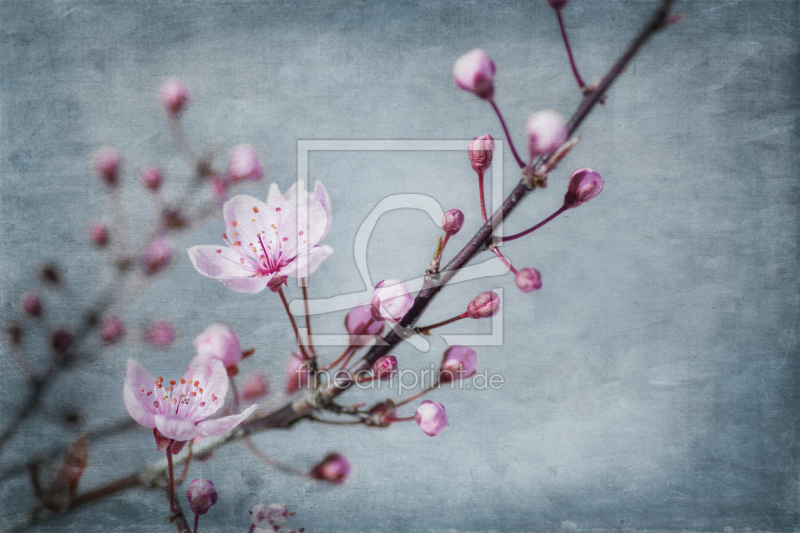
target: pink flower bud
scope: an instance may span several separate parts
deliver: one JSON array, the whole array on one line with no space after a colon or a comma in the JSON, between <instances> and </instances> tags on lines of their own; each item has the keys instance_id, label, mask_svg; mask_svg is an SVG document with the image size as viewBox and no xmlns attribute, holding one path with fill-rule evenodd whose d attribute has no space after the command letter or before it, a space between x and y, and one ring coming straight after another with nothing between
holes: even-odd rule
<instances>
[{"instance_id":1,"label":"pink flower bud","mask_svg":"<svg viewBox=\"0 0 800 533\"><path fill-rule=\"evenodd\" d=\"M564 199L564 205L569 208L574 208L590 200L600 194L603 188L604 182L599 173L587 168L581 168L572 173L570 178L567 192Z\"/></svg>"},{"instance_id":2,"label":"pink flower bud","mask_svg":"<svg viewBox=\"0 0 800 533\"><path fill-rule=\"evenodd\" d=\"M390 355L388 356L382 356L376 360L373 366L373 374L375 378L380 381L386 381L391 380L393 376L397 374L398 368L398 364L396 358Z\"/></svg>"},{"instance_id":3,"label":"pink flower bud","mask_svg":"<svg viewBox=\"0 0 800 533\"><path fill-rule=\"evenodd\" d=\"M500 299L498 295L492 291L488 291L480 294L468 305L467 312L468 316L473 319L486 318L494 316L500 311Z\"/></svg>"},{"instance_id":4,"label":"pink flower bud","mask_svg":"<svg viewBox=\"0 0 800 533\"><path fill-rule=\"evenodd\" d=\"M345 321L345 326L350 335L350 344L354 346L363 346L372 342L376 336L380 334L383 330L385 325L383 321L376 321L372 320L372 309L370 304L364 304L350 310L347 315ZM371 323L366 328L367 323Z\"/></svg>"},{"instance_id":5,"label":"pink flower bud","mask_svg":"<svg viewBox=\"0 0 800 533\"><path fill-rule=\"evenodd\" d=\"M263 177L264 172L259 160L258 155L254 148L248 145L242 144L231 149L229 156L228 169L228 173L231 179L234 183L242 181L257 181Z\"/></svg>"},{"instance_id":6,"label":"pink flower bud","mask_svg":"<svg viewBox=\"0 0 800 533\"><path fill-rule=\"evenodd\" d=\"M190 484L187 490L187 497L190 503L190 507L196 515L205 515L209 510L217 501L218 497L213 482L207 480L195 479Z\"/></svg>"},{"instance_id":7,"label":"pink flower bud","mask_svg":"<svg viewBox=\"0 0 800 533\"><path fill-rule=\"evenodd\" d=\"M16 324L8 324L6 328L6 332L9 342L13 345L19 345L22 341L22 337L23 333L21 327Z\"/></svg>"},{"instance_id":8,"label":"pink flower bud","mask_svg":"<svg viewBox=\"0 0 800 533\"><path fill-rule=\"evenodd\" d=\"M375 321L385 320L391 323L396 323L400 321L410 309L413 305L414 299L404 284L398 280L394 280L390 279L381 281L376 285L373 293L372 306L372 316Z\"/></svg>"},{"instance_id":9,"label":"pink flower bud","mask_svg":"<svg viewBox=\"0 0 800 533\"><path fill-rule=\"evenodd\" d=\"M147 246L143 254L141 261L142 270L146 275L150 276L162 271L170 264L172 257L172 250L169 240L163 235L156 235L153 239Z\"/></svg>"},{"instance_id":10,"label":"pink flower bud","mask_svg":"<svg viewBox=\"0 0 800 533\"><path fill-rule=\"evenodd\" d=\"M304 361L301 360L299 356L293 354L287 361L285 380L285 392L287 395L307 386L309 376L307 367Z\"/></svg>"},{"instance_id":11,"label":"pink flower bud","mask_svg":"<svg viewBox=\"0 0 800 533\"><path fill-rule=\"evenodd\" d=\"M126 333L126 329L121 319L116 316L110 316L103 321L100 328L100 336L103 343L107 345L112 344L123 338Z\"/></svg>"},{"instance_id":12,"label":"pink flower bud","mask_svg":"<svg viewBox=\"0 0 800 533\"><path fill-rule=\"evenodd\" d=\"M543 110L532 114L526 122L526 131L528 139L528 147L529 151L532 156L545 155L554 151L567 141L569 132L561 115L554 111L550 110Z\"/></svg>"},{"instance_id":13,"label":"pink flower bud","mask_svg":"<svg viewBox=\"0 0 800 533\"><path fill-rule=\"evenodd\" d=\"M66 353L73 344L75 340L74 335L66 330L61 329L54 332L51 337L51 344L54 351L57 355L62 355Z\"/></svg>"},{"instance_id":14,"label":"pink flower bud","mask_svg":"<svg viewBox=\"0 0 800 533\"><path fill-rule=\"evenodd\" d=\"M248 377L243 386L239 395L241 400L244 402L251 402L263 398L269 394L269 382L267 376L261 373L254 373Z\"/></svg>"},{"instance_id":15,"label":"pink flower bud","mask_svg":"<svg viewBox=\"0 0 800 533\"><path fill-rule=\"evenodd\" d=\"M203 332L194 339L193 344L197 351L197 355L195 360L217 359L223 362L229 376L236 375L230 373L235 369L242 358L242 350L239 338L234 331L224 324L220 323L212 323Z\"/></svg>"},{"instance_id":16,"label":"pink flower bud","mask_svg":"<svg viewBox=\"0 0 800 533\"><path fill-rule=\"evenodd\" d=\"M475 137L469 144L468 153L471 164L474 171L479 174L484 174L490 168L495 148L495 142L491 135L486 134L479 137Z\"/></svg>"},{"instance_id":17,"label":"pink flower bud","mask_svg":"<svg viewBox=\"0 0 800 533\"><path fill-rule=\"evenodd\" d=\"M252 525L257 526L260 522L265 520L271 525L279 525L285 522L290 517L294 515L294 513L290 512L285 505L277 503L270 504L269 506L263 503L258 503L250 512Z\"/></svg>"},{"instance_id":18,"label":"pink flower bud","mask_svg":"<svg viewBox=\"0 0 800 533\"><path fill-rule=\"evenodd\" d=\"M337 453L333 453L324 458L323 461L314 467L308 475L313 478L330 482L336 484L342 484L346 482L349 477L351 470L350 464L345 457Z\"/></svg>"},{"instance_id":19,"label":"pink flower bud","mask_svg":"<svg viewBox=\"0 0 800 533\"><path fill-rule=\"evenodd\" d=\"M27 293L22 296L21 302L24 312L33 317L40 317L42 312L41 301L37 294L33 293Z\"/></svg>"},{"instance_id":20,"label":"pink flower bud","mask_svg":"<svg viewBox=\"0 0 800 533\"><path fill-rule=\"evenodd\" d=\"M541 276L538 270L531 268L523 268L518 271L515 277L515 283L520 290L527 293L539 290L542 286Z\"/></svg>"},{"instance_id":21,"label":"pink flower bud","mask_svg":"<svg viewBox=\"0 0 800 533\"><path fill-rule=\"evenodd\" d=\"M414 419L425 434L432 437L441 434L449 425L444 406L440 403L425 400L420 405L414 415Z\"/></svg>"},{"instance_id":22,"label":"pink flower bud","mask_svg":"<svg viewBox=\"0 0 800 533\"><path fill-rule=\"evenodd\" d=\"M190 94L188 88L179 79L173 78L166 81L161 85L159 93L162 105L167 113L173 118L178 118L188 104L190 99Z\"/></svg>"},{"instance_id":23,"label":"pink flower bud","mask_svg":"<svg viewBox=\"0 0 800 533\"><path fill-rule=\"evenodd\" d=\"M161 186L163 178L163 174L160 168L156 166L145 166L140 170L139 178L142 185L149 190L153 192L157 192Z\"/></svg>"},{"instance_id":24,"label":"pink flower bud","mask_svg":"<svg viewBox=\"0 0 800 533\"><path fill-rule=\"evenodd\" d=\"M449 236L457 234L464 224L465 218L463 212L457 209L451 209L444 213L442 221L442 227L444 232Z\"/></svg>"},{"instance_id":25,"label":"pink flower bud","mask_svg":"<svg viewBox=\"0 0 800 533\"><path fill-rule=\"evenodd\" d=\"M166 321L156 321L149 327L145 335L145 341L156 347L166 347L170 345L175 341L176 331L170 322Z\"/></svg>"},{"instance_id":26,"label":"pink flower bud","mask_svg":"<svg viewBox=\"0 0 800 533\"><path fill-rule=\"evenodd\" d=\"M102 248L107 246L109 242L109 233L106 225L101 222L95 222L90 225L89 230L89 235L91 239L95 245Z\"/></svg>"},{"instance_id":27,"label":"pink flower bud","mask_svg":"<svg viewBox=\"0 0 800 533\"><path fill-rule=\"evenodd\" d=\"M547 0L549 5L555 10L558 11L562 10L568 3L568 0Z\"/></svg>"},{"instance_id":28,"label":"pink flower bud","mask_svg":"<svg viewBox=\"0 0 800 533\"><path fill-rule=\"evenodd\" d=\"M439 381L442 383L447 383L471 377L477 371L478 361L477 353L469 347L461 346L452 346L445 351L439 373Z\"/></svg>"},{"instance_id":29,"label":"pink flower bud","mask_svg":"<svg viewBox=\"0 0 800 533\"><path fill-rule=\"evenodd\" d=\"M118 180L120 164L120 158L118 152L112 148L101 148L96 154L94 158L94 170L105 184L111 187L115 187Z\"/></svg>"},{"instance_id":30,"label":"pink flower bud","mask_svg":"<svg viewBox=\"0 0 800 533\"><path fill-rule=\"evenodd\" d=\"M455 63L453 69L453 75L455 83L462 89L470 92L483 99L492 99L494 92L494 88L493 81L495 73L495 65L489 56L482 49L476 49L459 57Z\"/></svg>"},{"instance_id":31,"label":"pink flower bud","mask_svg":"<svg viewBox=\"0 0 800 533\"><path fill-rule=\"evenodd\" d=\"M57 265L53 264L49 264L42 267L41 272L42 279L46 282L55 285L60 285L61 277Z\"/></svg>"}]
</instances>

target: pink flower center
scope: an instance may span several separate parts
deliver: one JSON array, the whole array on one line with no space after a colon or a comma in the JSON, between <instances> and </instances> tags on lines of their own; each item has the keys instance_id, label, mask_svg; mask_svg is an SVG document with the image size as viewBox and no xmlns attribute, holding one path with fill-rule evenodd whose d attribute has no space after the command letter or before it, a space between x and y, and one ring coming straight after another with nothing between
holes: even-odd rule
<instances>
[{"instance_id":1,"label":"pink flower center","mask_svg":"<svg viewBox=\"0 0 800 533\"><path fill-rule=\"evenodd\" d=\"M151 413L162 415L178 415L191 420L205 418L207 399L212 405L219 400L215 395L205 392L199 381L187 381L184 377L178 382L171 379L167 387L163 387L163 378L160 377L153 382L155 386L153 390L140 389L140 396L152 400Z\"/></svg>"}]
</instances>

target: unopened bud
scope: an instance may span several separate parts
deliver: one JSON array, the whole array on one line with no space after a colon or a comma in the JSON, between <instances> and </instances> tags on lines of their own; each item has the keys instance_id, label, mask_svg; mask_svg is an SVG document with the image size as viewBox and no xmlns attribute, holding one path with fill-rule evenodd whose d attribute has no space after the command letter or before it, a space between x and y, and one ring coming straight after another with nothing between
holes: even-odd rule
<instances>
[{"instance_id":1,"label":"unopened bud","mask_svg":"<svg viewBox=\"0 0 800 533\"><path fill-rule=\"evenodd\" d=\"M176 333L175 329L170 322L161 320L153 323L149 326L145 335L145 341L156 347L166 347L170 345L175 341Z\"/></svg>"},{"instance_id":2,"label":"unopened bud","mask_svg":"<svg viewBox=\"0 0 800 533\"><path fill-rule=\"evenodd\" d=\"M568 3L569 0L547 0L548 3L554 10L559 11L563 9Z\"/></svg>"},{"instance_id":3,"label":"unopened bud","mask_svg":"<svg viewBox=\"0 0 800 533\"><path fill-rule=\"evenodd\" d=\"M232 148L229 155L228 169L228 173L231 179L234 183L242 181L257 181L263 177L264 172L259 160L258 155L254 148L248 145L243 144Z\"/></svg>"},{"instance_id":4,"label":"unopened bud","mask_svg":"<svg viewBox=\"0 0 800 533\"><path fill-rule=\"evenodd\" d=\"M61 329L54 332L51 337L51 344L54 351L57 355L62 355L66 353L73 344L75 339L74 335L66 330Z\"/></svg>"},{"instance_id":5,"label":"unopened bud","mask_svg":"<svg viewBox=\"0 0 800 533\"><path fill-rule=\"evenodd\" d=\"M314 467L308 475L313 478L330 482L336 484L342 484L346 482L349 477L351 469L350 465L345 457L337 453L333 453L324 458L323 461Z\"/></svg>"},{"instance_id":6,"label":"unopened bud","mask_svg":"<svg viewBox=\"0 0 800 533\"><path fill-rule=\"evenodd\" d=\"M102 248L107 246L109 242L109 232L107 227L104 223L100 222L95 222L90 225L89 230L89 235L93 243L97 246Z\"/></svg>"},{"instance_id":7,"label":"unopened bud","mask_svg":"<svg viewBox=\"0 0 800 533\"><path fill-rule=\"evenodd\" d=\"M121 319L116 316L111 316L103 320L100 329L100 336L103 343L107 345L112 344L122 339L126 333L126 329Z\"/></svg>"},{"instance_id":8,"label":"unopened bud","mask_svg":"<svg viewBox=\"0 0 800 533\"><path fill-rule=\"evenodd\" d=\"M495 66L491 58L482 49L476 49L459 57L455 63L453 69L453 75L455 83L462 89L470 92L483 99L492 99L494 92L494 87L493 83L495 72Z\"/></svg>"},{"instance_id":9,"label":"unopened bud","mask_svg":"<svg viewBox=\"0 0 800 533\"><path fill-rule=\"evenodd\" d=\"M373 293L372 306L372 315L374 320L378 321L385 320L391 323L396 323L400 321L410 309L413 305L414 299L407 289L406 285L398 280L383 280L375 286Z\"/></svg>"},{"instance_id":10,"label":"unopened bud","mask_svg":"<svg viewBox=\"0 0 800 533\"><path fill-rule=\"evenodd\" d=\"M446 416L445 409L442 404L428 400L424 400L420 405L414 415L415 420L424 433L430 436L436 436L442 433L449 426L449 422Z\"/></svg>"},{"instance_id":11,"label":"unopened bud","mask_svg":"<svg viewBox=\"0 0 800 533\"><path fill-rule=\"evenodd\" d=\"M559 148L563 143L567 141L569 132L565 122L560 114L552 110L543 110L532 114L526 122L526 132L528 139L528 148L531 156L536 156L549 154Z\"/></svg>"},{"instance_id":12,"label":"unopened bud","mask_svg":"<svg viewBox=\"0 0 800 533\"><path fill-rule=\"evenodd\" d=\"M255 401L269 395L269 382L267 376L261 373L255 373L248 377L243 386L239 395L241 400L245 402Z\"/></svg>"},{"instance_id":13,"label":"unopened bud","mask_svg":"<svg viewBox=\"0 0 800 533\"><path fill-rule=\"evenodd\" d=\"M157 192L161 186L163 178L163 173L159 167L150 165L143 167L140 172L139 177L141 183L144 187L153 192Z\"/></svg>"},{"instance_id":14,"label":"unopened bud","mask_svg":"<svg viewBox=\"0 0 800 533\"><path fill-rule=\"evenodd\" d=\"M37 294L33 293L26 293L21 300L22 307L25 312L29 315L33 317L40 317L42 312L41 301Z\"/></svg>"},{"instance_id":15,"label":"unopened bud","mask_svg":"<svg viewBox=\"0 0 800 533\"><path fill-rule=\"evenodd\" d=\"M170 264L172 257L172 251L170 243L166 236L162 235L157 235L147 246L142 256L141 264L143 272L148 276L153 275L165 269Z\"/></svg>"},{"instance_id":16,"label":"unopened bud","mask_svg":"<svg viewBox=\"0 0 800 533\"><path fill-rule=\"evenodd\" d=\"M61 281L61 277L57 266L53 264L49 264L42 267L41 272L42 279L47 282L54 285L59 285Z\"/></svg>"},{"instance_id":17,"label":"unopened bud","mask_svg":"<svg viewBox=\"0 0 800 533\"><path fill-rule=\"evenodd\" d=\"M309 377L308 368L305 363L297 355L292 354L287 362L285 380L285 392L287 395L307 386Z\"/></svg>"},{"instance_id":18,"label":"unopened bud","mask_svg":"<svg viewBox=\"0 0 800 533\"><path fill-rule=\"evenodd\" d=\"M365 304L350 310L347 315L345 321L346 328L349 333L349 344L356 346L363 346L372 342L375 336L379 335L385 326L384 321L376 321L372 320L372 316L371 305Z\"/></svg>"},{"instance_id":19,"label":"unopened bud","mask_svg":"<svg viewBox=\"0 0 800 533\"><path fill-rule=\"evenodd\" d=\"M187 492L187 497L190 503L190 507L195 514L200 515L206 514L209 510L217 501L218 497L213 482L207 480L195 479L189 485Z\"/></svg>"},{"instance_id":20,"label":"unopened bud","mask_svg":"<svg viewBox=\"0 0 800 533\"><path fill-rule=\"evenodd\" d=\"M541 276L538 270L529 267L527 268L523 268L518 271L515 277L515 282L518 288L523 292L528 293L539 290L542 286Z\"/></svg>"},{"instance_id":21,"label":"unopened bud","mask_svg":"<svg viewBox=\"0 0 800 533\"><path fill-rule=\"evenodd\" d=\"M439 383L447 383L462 379L466 379L474 375L478 367L478 357L476 352L469 347L461 346L452 346L445 351L439 373Z\"/></svg>"},{"instance_id":22,"label":"unopened bud","mask_svg":"<svg viewBox=\"0 0 800 533\"><path fill-rule=\"evenodd\" d=\"M564 199L564 205L569 208L574 208L590 200L600 194L603 188L604 182L599 173L587 168L581 168L572 173L570 178L567 192Z\"/></svg>"},{"instance_id":23,"label":"unopened bud","mask_svg":"<svg viewBox=\"0 0 800 533\"><path fill-rule=\"evenodd\" d=\"M452 236L458 233L463 226L465 219L463 212L457 209L451 209L444 213L442 221L442 229L448 236Z\"/></svg>"},{"instance_id":24,"label":"unopened bud","mask_svg":"<svg viewBox=\"0 0 800 533\"><path fill-rule=\"evenodd\" d=\"M468 306L467 311L467 315L472 319L486 318L494 316L500 311L500 298L494 291L487 291L477 296Z\"/></svg>"},{"instance_id":25,"label":"unopened bud","mask_svg":"<svg viewBox=\"0 0 800 533\"><path fill-rule=\"evenodd\" d=\"M397 374L398 368L398 364L396 358L390 355L388 356L382 356L376 360L373 366L373 374L375 378L380 381L386 381L391 380L393 376Z\"/></svg>"},{"instance_id":26,"label":"unopened bud","mask_svg":"<svg viewBox=\"0 0 800 533\"><path fill-rule=\"evenodd\" d=\"M190 94L188 89L183 82L176 78L172 78L164 82L161 86L159 93L162 105L170 117L175 118L179 117L188 105L190 98Z\"/></svg>"},{"instance_id":27,"label":"unopened bud","mask_svg":"<svg viewBox=\"0 0 800 533\"><path fill-rule=\"evenodd\" d=\"M220 323L212 323L203 332L194 339L193 344L197 351L197 358L202 359L217 359L223 362L229 376L233 376L237 372L233 372L237 367L242 358L242 349L238 336L231 328L224 324Z\"/></svg>"},{"instance_id":28,"label":"unopened bud","mask_svg":"<svg viewBox=\"0 0 800 533\"><path fill-rule=\"evenodd\" d=\"M14 323L7 325L6 329L6 333L9 342L13 345L19 345L22 341L22 337L23 333L20 326Z\"/></svg>"},{"instance_id":29,"label":"unopened bud","mask_svg":"<svg viewBox=\"0 0 800 533\"><path fill-rule=\"evenodd\" d=\"M468 153L471 164L474 171L479 174L485 174L491 165L495 148L495 142L491 135L486 134L479 137L475 137L469 144Z\"/></svg>"},{"instance_id":30,"label":"unopened bud","mask_svg":"<svg viewBox=\"0 0 800 533\"><path fill-rule=\"evenodd\" d=\"M100 179L110 187L115 187L117 184L120 166L120 158L118 152L112 148L101 148L96 154L94 158L94 169Z\"/></svg>"}]
</instances>

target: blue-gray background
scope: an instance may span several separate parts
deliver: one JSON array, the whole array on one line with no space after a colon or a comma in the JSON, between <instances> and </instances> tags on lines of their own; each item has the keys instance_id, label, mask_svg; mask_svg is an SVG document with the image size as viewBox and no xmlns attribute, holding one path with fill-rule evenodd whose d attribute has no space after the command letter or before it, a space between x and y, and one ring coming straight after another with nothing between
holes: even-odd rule
<instances>
[{"instance_id":1,"label":"blue-gray background","mask_svg":"<svg viewBox=\"0 0 800 533\"><path fill-rule=\"evenodd\" d=\"M564 166L514 215L506 231L521 230L558 208L570 169L591 166L607 179L602 195L529 237L504 248L518 267L535 266L543 273L544 289L522 295L508 276L462 283L443 293L422 323L448 318L482 289L504 288L504 346L479 347L481 367L506 378L500 391L438 391L430 398L445 403L452 427L432 440L411 423L385 430L300 424L291 431L262 434L256 440L265 451L296 468L306 468L331 449L345 452L354 468L346 487L321 486L268 470L235 444L189 474L215 481L221 501L200 523L205 531L245 531L248 509L258 502L282 502L298 513L292 524L310 531L523 531L569 529L796 530L800 522L800 474L798 470L797 221L798 2L706 0L675 3L685 22L655 37L581 129L583 140ZM194 103L184 118L189 140L198 149L216 144L222 152L243 141L257 147L273 181L285 190L296 178L298 139L466 139L486 132L504 138L488 105L454 87L450 72L456 57L479 46L497 62L497 99L519 144L527 114L546 106L569 116L579 101L552 13L544 1L388 3L9 1L0 4L0 186L0 293L3 321L16 318L19 294L36 286L34 267L49 258L63 265L71 292L63 299L41 288L52 322L74 324L68 310L87 305L111 276L102 256L86 243L85 226L93 218L109 218L106 196L88 170L91 156L102 145L117 146L125 156L127 217L136 241L155 211L149 197L134 184L137 167L154 162L166 168L168 197L190 173L176 154L155 94L164 78L178 75L193 89ZM179 342L169 352L127 343L60 377L47 400L48 411L28 420L0 457L3 467L79 433L58 423L58 412L81 408L90 430L126 418L121 392L125 361L134 356L155 373L178 376L193 353L191 341L210 321L227 321L257 353L244 368L270 371L276 391L292 343L279 302L272 294L238 295L196 274L182 249L195 244L219 243L220 217L175 239L178 260L168 273L118 308L132 332L158 316L178 324ZM336 251L310 280L314 298L364 290L352 256L355 231L374 205L391 193L420 192L467 213L466 229L451 242L456 250L478 226L476 183L464 153L319 153L311 155L310 178L322 180L331 195L335 222L327 241ZM591 82L602 74L649 15L656 0L573 1L564 13L582 74ZM438 229L419 211L385 214L371 237L369 255L372 279L417 277L427 264ZM163 495L134 490L41 527L41 531L167 530ZM150 435L142 432L93 444L83 488L89 489L157 458ZM0 422L8 420L26 396L5 347L0 362ZM25 476L2 482L2 524L24 512L33 501ZM429 354L398 347L402 368L425 368L440 357L444 342L435 336ZM344 311L317 318L317 331L337 334ZM507 151L504 171L506 192L519 176ZM489 331L488 323L454 325L450 331ZM43 365L42 340L32 340L34 365ZM265 198L264 183L243 190ZM381 399L377 392L349 398Z\"/></svg>"}]
</instances>

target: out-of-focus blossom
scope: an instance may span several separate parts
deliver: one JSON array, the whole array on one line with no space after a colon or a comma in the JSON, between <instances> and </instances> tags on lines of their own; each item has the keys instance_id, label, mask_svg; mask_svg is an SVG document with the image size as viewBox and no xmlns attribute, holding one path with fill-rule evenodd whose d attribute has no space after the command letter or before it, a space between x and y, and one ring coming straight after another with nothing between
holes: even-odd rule
<instances>
[{"instance_id":1,"label":"out-of-focus blossom","mask_svg":"<svg viewBox=\"0 0 800 533\"><path fill-rule=\"evenodd\" d=\"M103 320L100 327L100 336L103 343L109 345L121 340L126 335L126 329L121 319L116 316L110 316Z\"/></svg>"},{"instance_id":2,"label":"out-of-focus blossom","mask_svg":"<svg viewBox=\"0 0 800 533\"><path fill-rule=\"evenodd\" d=\"M254 404L241 413L216 419L209 419L224 403L228 387L228 375L221 361L213 359L208 361L208 365L200 365L190 368L179 381L171 380L167 385L160 376L156 381L136 360L130 359L127 365L127 373L123 393L124 402L129 414L136 422L145 427L156 428L161 435L179 442L187 441L199 435L206 437L227 433L243 422L258 406Z\"/></svg>"},{"instance_id":3,"label":"out-of-focus blossom","mask_svg":"<svg viewBox=\"0 0 800 533\"><path fill-rule=\"evenodd\" d=\"M175 341L176 333L174 326L168 321L161 320L153 323L147 329L145 336L145 340L150 344L157 347L166 347L170 345Z\"/></svg>"},{"instance_id":4,"label":"out-of-focus blossom","mask_svg":"<svg viewBox=\"0 0 800 533\"><path fill-rule=\"evenodd\" d=\"M515 283L520 290L527 293L539 290L542 286L541 275L537 269L528 267L519 270L515 276Z\"/></svg>"},{"instance_id":5,"label":"out-of-focus blossom","mask_svg":"<svg viewBox=\"0 0 800 533\"><path fill-rule=\"evenodd\" d=\"M306 365L296 354L292 354L287 361L285 380L285 392L287 395L307 386L309 377L308 367Z\"/></svg>"},{"instance_id":6,"label":"out-of-focus blossom","mask_svg":"<svg viewBox=\"0 0 800 533\"><path fill-rule=\"evenodd\" d=\"M89 228L89 234L90 238L95 245L101 248L103 248L107 246L109 242L109 232L107 226L101 222L93 222Z\"/></svg>"},{"instance_id":7,"label":"out-of-focus blossom","mask_svg":"<svg viewBox=\"0 0 800 533\"><path fill-rule=\"evenodd\" d=\"M238 195L227 201L223 209L227 233L222 235L228 247L221 248L209 245L195 246L187 250L195 269L204 276L220 281L223 285L237 292L254 294L265 290L274 277L306 277L315 271L318 267L333 251L329 246L319 246L319 242L324 238L330 228L331 218L330 202L324 187L317 181L313 196L306 191L304 183L300 181L291 188L285 196L281 194L277 186L272 183L266 204L250 196Z\"/></svg>"},{"instance_id":8,"label":"out-of-focus blossom","mask_svg":"<svg viewBox=\"0 0 800 533\"><path fill-rule=\"evenodd\" d=\"M203 332L194 339L193 344L197 351L197 355L189 365L204 364L207 359L217 359L223 362L229 377L238 374L238 365L242 358L242 348L237 334L225 324L219 323L212 323Z\"/></svg>"},{"instance_id":9,"label":"out-of-focus blossom","mask_svg":"<svg viewBox=\"0 0 800 533\"><path fill-rule=\"evenodd\" d=\"M142 167L139 176L140 182L144 187L153 192L157 192L161 186L163 178L163 174L160 168L153 165Z\"/></svg>"},{"instance_id":10,"label":"out-of-focus blossom","mask_svg":"<svg viewBox=\"0 0 800 533\"><path fill-rule=\"evenodd\" d=\"M568 189L564 199L564 205L569 208L574 208L590 200L599 195L603 188L604 182L599 173L587 168L580 168L572 173L569 182Z\"/></svg>"},{"instance_id":11,"label":"out-of-focus blossom","mask_svg":"<svg viewBox=\"0 0 800 533\"><path fill-rule=\"evenodd\" d=\"M266 375L262 373L254 373L247 378L239 393L240 400L249 402L258 400L268 395L269 393L269 381Z\"/></svg>"},{"instance_id":12,"label":"out-of-focus blossom","mask_svg":"<svg viewBox=\"0 0 800 533\"><path fill-rule=\"evenodd\" d=\"M74 343L76 337L71 333L64 329L59 329L52 333L51 338L51 345L54 351L58 355L64 355Z\"/></svg>"},{"instance_id":13,"label":"out-of-focus blossom","mask_svg":"<svg viewBox=\"0 0 800 533\"><path fill-rule=\"evenodd\" d=\"M346 482L350 475L351 469L350 465L346 458L342 455L337 453L332 453L325 457L322 462L315 466L309 473L310 477L336 484L342 484Z\"/></svg>"},{"instance_id":14,"label":"out-of-focus blossom","mask_svg":"<svg viewBox=\"0 0 800 533\"><path fill-rule=\"evenodd\" d=\"M569 0L547 0L548 3L554 10L559 11L563 9L568 3Z\"/></svg>"},{"instance_id":15,"label":"out-of-focus blossom","mask_svg":"<svg viewBox=\"0 0 800 533\"><path fill-rule=\"evenodd\" d=\"M40 317L42 313L42 308L41 301L38 295L33 292L24 294L21 300L21 304L23 309L25 313L33 317Z\"/></svg>"},{"instance_id":16,"label":"out-of-focus blossom","mask_svg":"<svg viewBox=\"0 0 800 533\"><path fill-rule=\"evenodd\" d=\"M213 482L208 480L196 479L189 484L187 491L187 497L190 503L190 507L195 514L200 515L206 514L209 510L217 501L218 497Z\"/></svg>"},{"instance_id":17,"label":"out-of-focus blossom","mask_svg":"<svg viewBox=\"0 0 800 533\"><path fill-rule=\"evenodd\" d=\"M100 179L107 185L111 187L115 187L118 181L120 165L120 157L118 152L111 147L102 148L95 154L94 161L94 169Z\"/></svg>"},{"instance_id":18,"label":"out-of-focus blossom","mask_svg":"<svg viewBox=\"0 0 800 533\"><path fill-rule=\"evenodd\" d=\"M399 280L390 279L388 280L383 280L376 285L373 292L372 307L372 316L374 320L379 321L385 320L390 323L398 323L412 307L414 299L407 289L406 285Z\"/></svg>"},{"instance_id":19,"label":"out-of-focus blossom","mask_svg":"<svg viewBox=\"0 0 800 533\"><path fill-rule=\"evenodd\" d=\"M143 272L147 275L153 275L164 270L170 264L172 257L172 248L168 238L163 235L156 235L147 246L142 256L141 263Z\"/></svg>"},{"instance_id":20,"label":"out-of-focus blossom","mask_svg":"<svg viewBox=\"0 0 800 533\"><path fill-rule=\"evenodd\" d=\"M457 209L451 209L444 213L442 221L442 229L448 236L452 236L458 233L464 224L465 218L463 212Z\"/></svg>"},{"instance_id":21,"label":"out-of-focus blossom","mask_svg":"<svg viewBox=\"0 0 800 533\"><path fill-rule=\"evenodd\" d=\"M494 86L493 82L495 73L495 66L491 58L482 49L475 49L458 58L453 67L453 75L455 83L462 89L470 92L483 99L492 99L494 92Z\"/></svg>"},{"instance_id":22,"label":"out-of-focus blossom","mask_svg":"<svg viewBox=\"0 0 800 533\"><path fill-rule=\"evenodd\" d=\"M562 145L567 140L569 132L565 122L561 115L555 111L551 110L542 110L532 114L526 122L526 129L529 153L533 156L545 155L554 151Z\"/></svg>"},{"instance_id":23,"label":"out-of-focus blossom","mask_svg":"<svg viewBox=\"0 0 800 533\"><path fill-rule=\"evenodd\" d=\"M233 147L229 153L228 166L228 174L233 183L244 181L258 181L263 177L264 172L257 153L255 149L249 145L244 144Z\"/></svg>"},{"instance_id":24,"label":"out-of-focus blossom","mask_svg":"<svg viewBox=\"0 0 800 533\"><path fill-rule=\"evenodd\" d=\"M290 517L294 516L295 513L289 511L285 505L277 503L267 505L264 503L258 503L250 512L252 525L257 526L261 521L266 521L271 525L279 525L285 522Z\"/></svg>"},{"instance_id":25,"label":"out-of-focus blossom","mask_svg":"<svg viewBox=\"0 0 800 533\"><path fill-rule=\"evenodd\" d=\"M471 164L474 171L479 174L484 174L490 168L495 148L495 143L493 137L489 133L475 138L469 143L468 153Z\"/></svg>"},{"instance_id":26,"label":"out-of-focus blossom","mask_svg":"<svg viewBox=\"0 0 800 533\"><path fill-rule=\"evenodd\" d=\"M452 346L445 351L439 373L439 382L446 383L468 378L476 373L478 365L478 357L476 352L469 347L461 346Z\"/></svg>"},{"instance_id":27,"label":"out-of-focus blossom","mask_svg":"<svg viewBox=\"0 0 800 533\"><path fill-rule=\"evenodd\" d=\"M159 92L161 103L168 115L173 118L179 117L189 104L190 98L190 94L189 90L181 80L174 78L170 78L161 85Z\"/></svg>"},{"instance_id":28,"label":"out-of-focus blossom","mask_svg":"<svg viewBox=\"0 0 800 533\"><path fill-rule=\"evenodd\" d=\"M450 426L446 415L444 406L440 403L435 402L428 400L424 400L420 405L414 415L415 420L424 433L430 436L436 436L440 434Z\"/></svg>"},{"instance_id":29,"label":"out-of-focus blossom","mask_svg":"<svg viewBox=\"0 0 800 533\"><path fill-rule=\"evenodd\" d=\"M364 304L350 310L347 315L345 321L346 328L350 335L350 344L354 346L363 346L372 342L376 336L382 332L385 326L384 321L376 321L372 319L372 308L370 304Z\"/></svg>"},{"instance_id":30,"label":"out-of-focus blossom","mask_svg":"<svg viewBox=\"0 0 800 533\"><path fill-rule=\"evenodd\" d=\"M59 269L57 265L53 264L46 264L41 269L41 276L44 281L51 284L56 286L60 285L61 277Z\"/></svg>"},{"instance_id":31,"label":"out-of-focus blossom","mask_svg":"<svg viewBox=\"0 0 800 533\"><path fill-rule=\"evenodd\" d=\"M386 381L391 380L393 376L397 374L398 370L398 366L397 359L393 356L389 355L387 356L383 356L377 359L373 365L373 374L374 378L380 381Z\"/></svg>"},{"instance_id":32,"label":"out-of-focus blossom","mask_svg":"<svg viewBox=\"0 0 800 533\"><path fill-rule=\"evenodd\" d=\"M494 291L487 291L480 294L468 305L467 314L470 318L476 319L492 317L499 313L500 307L500 298Z\"/></svg>"}]
</instances>

